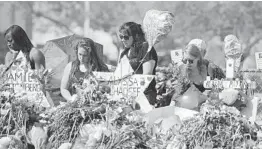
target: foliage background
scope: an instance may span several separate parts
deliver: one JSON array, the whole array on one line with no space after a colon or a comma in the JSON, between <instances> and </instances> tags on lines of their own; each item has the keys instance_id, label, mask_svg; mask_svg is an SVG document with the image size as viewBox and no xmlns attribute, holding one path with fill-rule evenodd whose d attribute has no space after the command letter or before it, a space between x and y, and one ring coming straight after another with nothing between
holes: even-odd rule
<instances>
[{"instance_id":1,"label":"foliage background","mask_svg":"<svg viewBox=\"0 0 262 149\"><path fill-rule=\"evenodd\" d=\"M36 45L40 47L47 41L75 33L89 37L104 45L104 54L108 63L115 64L117 58L118 52L121 47L117 34L118 27L123 23L129 21L134 21L141 24L146 11L150 9L166 10L172 12L175 16L175 24L173 30L167 38L156 46L158 52L160 57L159 65L168 65L170 61L169 51L174 49L183 48L192 38L203 38L208 44L208 50L206 58L211 59L217 64L224 68L225 64L223 52L223 40L226 34L235 34L242 42L243 46L243 50L247 50L251 51L251 55L246 60L244 64L244 68L255 68L254 51L260 51L262 44L260 41L262 37L262 18L261 14L262 10L262 2L255 1L253 2L233 2L219 1L193 2L185 1L179 2L149 1L145 2L133 1L109 1L103 2L93 1L89 2L81 1L41 1L29 2L0 2L0 7L5 8L8 6L15 9L8 9L5 14L0 15L0 20L6 20L12 18L8 25L15 23L19 25L20 22L16 22L17 17L12 16L6 14L15 14L23 11L21 16L24 17L26 30ZM3 44L2 34L0 40L1 48L1 53L0 62L3 63L3 56L7 50L2 50L6 48ZM4 32L3 28L0 32Z\"/></svg>"}]
</instances>

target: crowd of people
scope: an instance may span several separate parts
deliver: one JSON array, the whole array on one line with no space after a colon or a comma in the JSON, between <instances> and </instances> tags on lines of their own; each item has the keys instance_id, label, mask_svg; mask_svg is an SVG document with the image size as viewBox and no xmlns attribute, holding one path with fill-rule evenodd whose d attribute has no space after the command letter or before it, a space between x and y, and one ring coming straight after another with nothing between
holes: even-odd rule
<instances>
[{"instance_id":1,"label":"crowd of people","mask_svg":"<svg viewBox=\"0 0 262 149\"><path fill-rule=\"evenodd\" d=\"M133 22L127 22L119 27L119 37L123 45L123 49L119 56L118 63L120 63L122 58L126 55L132 68L136 74L152 75L156 75L156 69L158 62L158 58L157 53L154 47L148 53L148 44L145 38L145 35L140 24ZM81 40L73 44L76 55L76 59L73 61L68 63L64 70L61 82L61 94L69 103L72 99L75 92L76 92L72 86L73 83L81 83L81 81L93 71L108 72L109 70L107 66L98 55L93 39L85 38L85 40ZM182 63L179 67L179 71L185 75L191 83L190 85L194 85L201 93L205 91L203 84L208 75L212 79L220 79L225 78L225 74L223 70L216 65L210 60L205 59L206 49L206 42L200 39L193 39L187 44L183 50L183 56ZM6 53L5 62L6 67L9 68L17 62L18 60L25 65L27 65L32 69L37 69L46 68L44 55L40 50L35 48L28 37L25 31L19 25L13 25L7 29L4 35L10 52ZM225 47L224 47L226 58L232 58L237 59L236 68L237 70L241 69L242 63L249 53L247 52L242 54L241 49L241 45L236 36L232 35L225 36ZM156 103L157 93L156 86L156 82L155 78L144 92L150 104L153 105Z\"/></svg>"}]
</instances>

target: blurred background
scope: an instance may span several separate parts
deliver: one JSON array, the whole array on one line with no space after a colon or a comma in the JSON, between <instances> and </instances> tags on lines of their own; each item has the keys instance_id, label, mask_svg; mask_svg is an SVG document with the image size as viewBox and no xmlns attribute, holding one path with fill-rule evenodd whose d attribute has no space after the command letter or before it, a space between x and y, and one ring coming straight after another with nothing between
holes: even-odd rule
<instances>
[{"instance_id":1,"label":"blurred background","mask_svg":"<svg viewBox=\"0 0 262 149\"><path fill-rule=\"evenodd\" d=\"M39 2L32 2L0 2L0 63L4 63L4 56L8 50L5 43L3 34L8 27L13 24L17 24L24 28L35 46L39 48L43 48L47 41L74 34L76 34L91 38L95 41L103 45L103 51L104 57L107 63L112 65L116 65L119 50L122 46L117 35L118 27L125 22L130 21L134 21L142 24L143 18L146 12L151 9L164 10L172 12L175 16L175 23L172 31L165 40L155 46L159 56L159 66L167 66L171 61L170 54L170 50L175 50L184 47L192 38L200 38L205 40L208 45L206 58L213 60L218 65L224 68L225 64L223 49L223 39L228 34L235 34L242 42L243 50L250 50L251 54L244 62L244 68L256 68L254 52L261 51L262 43L262 2L170 2L172 1L164 2L157 1L155 2L143 2L135 1L131 2L119 1L115 1L98 2L94 1L88 2L83 1Z\"/></svg>"}]
</instances>

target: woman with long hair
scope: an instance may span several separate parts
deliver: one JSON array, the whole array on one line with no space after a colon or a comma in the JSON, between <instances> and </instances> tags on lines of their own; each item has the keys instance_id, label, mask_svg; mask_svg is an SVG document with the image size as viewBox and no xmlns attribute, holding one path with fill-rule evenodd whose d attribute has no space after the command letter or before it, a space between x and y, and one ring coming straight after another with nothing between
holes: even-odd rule
<instances>
[{"instance_id":1,"label":"woman with long hair","mask_svg":"<svg viewBox=\"0 0 262 149\"><path fill-rule=\"evenodd\" d=\"M163 99L160 101L159 106L161 106L174 105L179 98L183 96L190 88L196 90L198 90L198 92L204 92L205 90L203 84L209 74L215 74L209 71L204 59L203 60L202 54L198 47L194 44L188 44L183 50L183 57L182 61L183 63L181 65L177 66L177 70L174 75L175 75L177 79L176 80L174 84L173 89L169 91L166 95L163 95ZM162 90L159 91L159 94L163 94L163 93L166 89L166 85L164 82L161 88ZM210 76L213 77L215 76Z\"/></svg>"},{"instance_id":2,"label":"woman with long hair","mask_svg":"<svg viewBox=\"0 0 262 149\"><path fill-rule=\"evenodd\" d=\"M91 71L100 71L105 72L109 71L106 64L99 58L97 52L96 47L94 41L88 38L85 38L81 40L77 40L75 46L74 44L74 49L76 53L76 58L77 59L72 62L68 63L64 70L60 88L62 96L68 101L72 101L72 96L77 93L76 92L72 85L75 83L82 83L83 79L89 75L90 75Z\"/></svg>"},{"instance_id":3,"label":"woman with long hair","mask_svg":"<svg viewBox=\"0 0 262 149\"><path fill-rule=\"evenodd\" d=\"M203 84L203 83L206 79L208 71L203 59L200 51L197 46L191 44L187 46L184 53L184 57L182 61L183 61L184 65L182 65L182 69L183 69L187 78L202 92L204 91Z\"/></svg>"},{"instance_id":4,"label":"woman with long hair","mask_svg":"<svg viewBox=\"0 0 262 149\"><path fill-rule=\"evenodd\" d=\"M188 45L195 45L200 51L202 58L203 62L206 66L208 71L207 73L209 73L206 75L210 76L210 79L216 79L214 78L221 80L219 79L225 78L225 74L221 68L212 62L212 60L206 59L205 60L205 56L207 51L207 46L205 41L201 39L194 39L190 41Z\"/></svg>"},{"instance_id":5,"label":"woman with long hair","mask_svg":"<svg viewBox=\"0 0 262 149\"><path fill-rule=\"evenodd\" d=\"M4 35L7 43L7 45L10 50L6 55L5 60L5 65L8 66L12 65L19 54L21 54L21 56L25 57L26 62L25 63L29 65L29 68L34 69L40 69L41 67L45 68L45 58L42 52L34 47L23 28L17 25L11 25L6 31Z\"/></svg>"},{"instance_id":6,"label":"woman with long hair","mask_svg":"<svg viewBox=\"0 0 262 149\"><path fill-rule=\"evenodd\" d=\"M206 79L208 75L208 69L202 56L201 52L197 46L193 44L188 44L184 50L183 64L179 66L177 77L178 79L176 84L173 90L168 93L164 98L167 102L168 104L171 102L170 106L176 104L176 106L180 106L184 108L195 109L197 109L202 102L206 99L204 98L199 98L200 93L205 91L203 84ZM190 97L187 96L190 95ZM193 95L194 97L191 96Z\"/></svg>"},{"instance_id":7,"label":"woman with long hair","mask_svg":"<svg viewBox=\"0 0 262 149\"><path fill-rule=\"evenodd\" d=\"M135 72L135 74L155 75L156 73L156 68L158 60L157 54L153 46L151 50L148 54L147 51L149 46L145 39L145 36L140 24L138 24L134 22L127 22L120 26L119 31L119 36L123 44L124 49L122 53L121 52L119 61L120 60L125 56L127 57L132 68ZM156 83L155 79L153 79L146 90L144 92L148 100L151 105L154 105L156 101L157 92L155 87ZM142 63L141 65L139 64Z\"/></svg>"}]
</instances>

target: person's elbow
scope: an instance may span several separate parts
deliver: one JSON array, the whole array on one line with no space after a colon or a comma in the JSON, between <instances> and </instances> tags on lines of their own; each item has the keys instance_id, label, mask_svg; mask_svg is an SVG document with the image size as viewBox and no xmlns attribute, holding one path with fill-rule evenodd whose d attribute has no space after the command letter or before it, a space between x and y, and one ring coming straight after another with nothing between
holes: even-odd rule
<instances>
[{"instance_id":1,"label":"person's elbow","mask_svg":"<svg viewBox=\"0 0 262 149\"><path fill-rule=\"evenodd\" d=\"M152 75L153 73L153 71L151 70L150 70L143 71L143 74L146 75Z\"/></svg>"},{"instance_id":2,"label":"person's elbow","mask_svg":"<svg viewBox=\"0 0 262 149\"><path fill-rule=\"evenodd\" d=\"M45 63L45 58L43 57L39 57L41 58L36 58L35 61L36 70L37 69L45 68L44 69L46 68Z\"/></svg>"},{"instance_id":3,"label":"person's elbow","mask_svg":"<svg viewBox=\"0 0 262 149\"><path fill-rule=\"evenodd\" d=\"M65 88L60 88L60 91L63 98L67 101L71 100L69 98L69 94L68 96L69 91Z\"/></svg>"},{"instance_id":4,"label":"person's elbow","mask_svg":"<svg viewBox=\"0 0 262 149\"><path fill-rule=\"evenodd\" d=\"M46 67L45 64L45 57L43 53L39 50L36 49L34 50L30 53L30 58L31 56L35 64L36 69L41 69L42 67L45 68Z\"/></svg>"},{"instance_id":5,"label":"person's elbow","mask_svg":"<svg viewBox=\"0 0 262 149\"><path fill-rule=\"evenodd\" d=\"M153 71L155 66L155 62L156 61L152 60L150 61L149 61L143 64L143 74L146 75L152 75L153 73Z\"/></svg>"},{"instance_id":6,"label":"person's elbow","mask_svg":"<svg viewBox=\"0 0 262 149\"><path fill-rule=\"evenodd\" d=\"M39 63L35 63L35 69L38 70L39 70L43 68L45 69L45 65Z\"/></svg>"}]
</instances>

